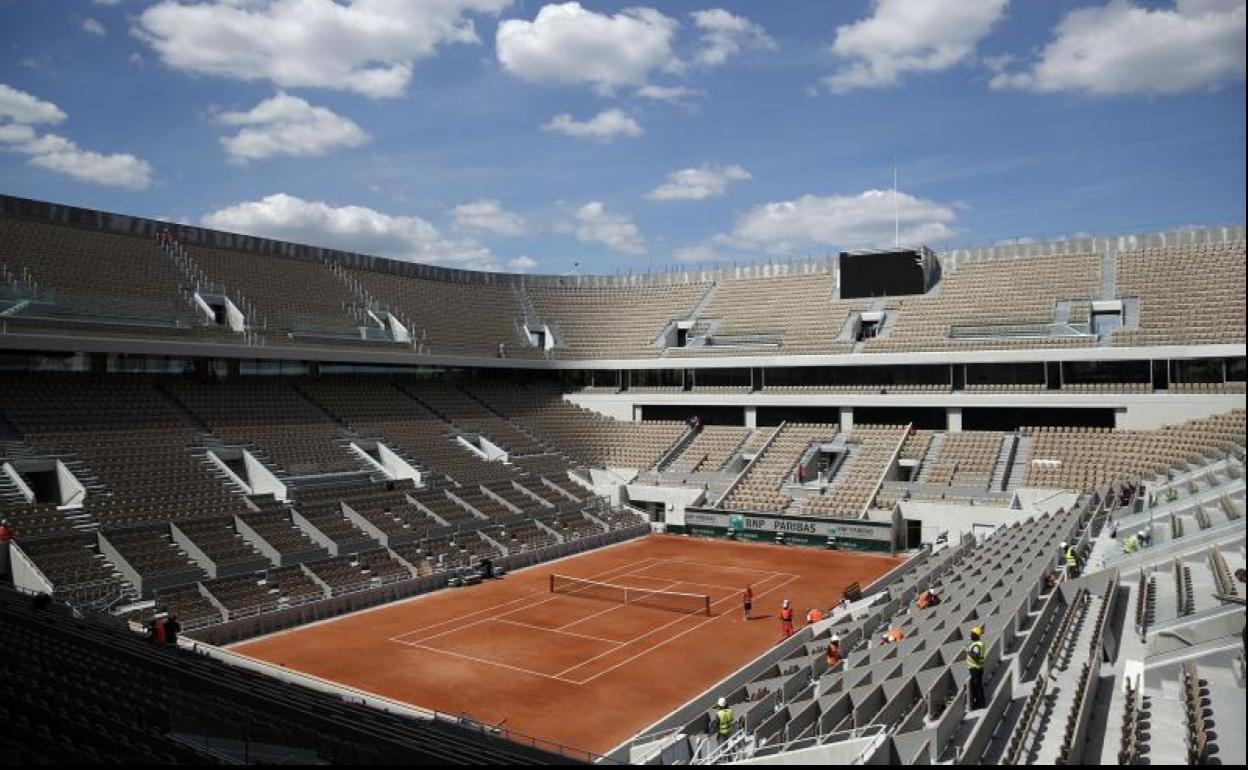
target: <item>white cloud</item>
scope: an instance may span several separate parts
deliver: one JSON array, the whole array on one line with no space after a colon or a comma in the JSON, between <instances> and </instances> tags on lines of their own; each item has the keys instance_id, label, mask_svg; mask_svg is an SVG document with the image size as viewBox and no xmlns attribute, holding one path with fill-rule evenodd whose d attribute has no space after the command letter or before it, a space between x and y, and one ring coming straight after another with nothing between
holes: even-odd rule
<instances>
[{"instance_id":1,"label":"white cloud","mask_svg":"<svg viewBox=\"0 0 1248 770\"><path fill-rule=\"evenodd\" d=\"M7 119L21 124L60 123L68 116L54 104L40 99L30 94L0 83L0 119Z\"/></svg>"},{"instance_id":2,"label":"white cloud","mask_svg":"<svg viewBox=\"0 0 1248 770\"><path fill-rule=\"evenodd\" d=\"M998 73L990 82L997 89L1015 88L1042 92L1078 92L1100 95L1139 93L1161 94L1210 89L1245 78L1245 4L1243 0L1178 0L1173 8L1146 9L1125 0L1115 0L1104 6L1075 9L1066 14L1054 29L1054 36L1028 71Z\"/></svg>"},{"instance_id":3,"label":"white cloud","mask_svg":"<svg viewBox=\"0 0 1248 770\"><path fill-rule=\"evenodd\" d=\"M151 182L151 167L147 162L127 153L103 154L81 148L74 141L56 134L40 134L31 126L46 123L59 124L68 116L54 104L0 83L0 149L29 156L28 163L88 183L138 190L147 188Z\"/></svg>"},{"instance_id":4,"label":"white cloud","mask_svg":"<svg viewBox=\"0 0 1248 770\"><path fill-rule=\"evenodd\" d=\"M748 180L752 178L747 170L738 165L720 166L703 165L697 168L689 168L678 170L668 174L666 182L645 195L647 199L659 201L672 201L701 200L721 195L731 182Z\"/></svg>"},{"instance_id":5,"label":"white cloud","mask_svg":"<svg viewBox=\"0 0 1248 770\"><path fill-rule=\"evenodd\" d=\"M242 202L205 215L200 220L207 227L264 237L287 240L411 261L446 264L461 268L496 270L498 263L489 249L470 239L452 240L445 238L432 224L416 216L391 215L361 206L333 206L322 201L311 201L279 192L254 201Z\"/></svg>"},{"instance_id":6,"label":"white cloud","mask_svg":"<svg viewBox=\"0 0 1248 770\"><path fill-rule=\"evenodd\" d=\"M71 177L84 182L136 190L146 189L151 183L151 168L148 163L128 153L102 154L80 148L73 141L49 134L42 137L40 151L31 153L30 163ZM18 152L27 152L19 147Z\"/></svg>"},{"instance_id":7,"label":"white cloud","mask_svg":"<svg viewBox=\"0 0 1248 770\"><path fill-rule=\"evenodd\" d=\"M645 252L645 243L639 229L627 215L615 215L608 213L601 202L592 201L580 207L576 212L573 230L579 241L602 243L617 251L633 254L641 254Z\"/></svg>"},{"instance_id":8,"label":"white cloud","mask_svg":"<svg viewBox=\"0 0 1248 770\"><path fill-rule=\"evenodd\" d=\"M524 221L520 216L503 208L499 200L487 199L481 199L456 206L452 211L455 230L472 230L487 231L506 236L516 236L524 233Z\"/></svg>"},{"instance_id":9,"label":"white cloud","mask_svg":"<svg viewBox=\"0 0 1248 770\"><path fill-rule=\"evenodd\" d=\"M82 26L83 30L91 34L102 36L107 35L107 31L100 22L93 18L87 18L83 21Z\"/></svg>"},{"instance_id":10,"label":"white cloud","mask_svg":"<svg viewBox=\"0 0 1248 770\"><path fill-rule=\"evenodd\" d=\"M160 55L168 66L193 72L251 80L268 80L282 87L319 87L348 90L372 97L395 97L404 92L416 62L434 55L440 45L480 42L469 13L496 14L511 0L283 0L212 0L187 4L164 0L139 14L134 32Z\"/></svg>"},{"instance_id":11,"label":"white cloud","mask_svg":"<svg viewBox=\"0 0 1248 770\"><path fill-rule=\"evenodd\" d=\"M850 62L823 81L835 92L842 93L855 89L894 85L905 73L945 70L973 58L977 45L1004 14L1008 0L873 0L873 13L870 17L838 27L832 53Z\"/></svg>"},{"instance_id":12,"label":"white cloud","mask_svg":"<svg viewBox=\"0 0 1248 770\"><path fill-rule=\"evenodd\" d=\"M366 143L370 137L356 123L323 107L314 106L302 99L283 93L279 93L246 112L224 112L216 120L223 125L242 128L238 133L220 138L222 145L233 161L242 162L280 155L299 156L321 156L339 147L355 147Z\"/></svg>"},{"instance_id":13,"label":"white cloud","mask_svg":"<svg viewBox=\"0 0 1248 770\"><path fill-rule=\"evenodd\" d=\"M672 46L678 22L651 8L630 8L611 16L584 9L578 2L544 5L532 21L517 19L503 21L498 27L496 42L498 60L506 70L527 81L566 84L591 84L601 92L608 93L621 86L642 86L655 69L679 70L681 66Z\"/></svg>"},{"instance_id":14,"label":"white cloud","mask_svg":"<svg viewBox=\"0 0 1248 770\"><path fill-rule=\"evenodd\" d=\"M508 267L512 273L526 273L530 272L538 266L538 261L529 257L523 255L512 259L508 263Z\"/></svg>"},{"instance_id":15,"label":"white cloud","mask_svg":"<svg viewBox=\"0 0 1248 770\"><path fill-rule=\"evenodd\" d=\"M673 253L676 260L688 263L699 262L720 261L724 257L712 247L706 244L696 244L678 249Z\"/></svg>"},{"instance_id":16,"label":"white cloud","mask_svg":"<svg viewBox=\"0 0 1248 770\"><path fill-rule=\"evenodd\" d=\"M702 32L700 39L700 49L695 58L697 63L707 66L717 66L743 50L773 50L778 46L762 26L744 17L735 15L723 9L710 9L693 12L694 23Z\"/></svg>"},{"instance_id":17,"label":"white cloud","mask_svg":"<svg viewBox=\"0 0 1248 770\"><path fill-rule=\"evenodd\" d=\"M683 86L672 86L652 85L648 84L637 89L635 93L639 97L661 101L677 101L684 98L697 95L699 91Z\"/></svg>"},{"instance_id":18,"label":"white cloud","mask_svg":"<svg viewBox=\"0 0 1248 770\"><path fill-rule=\"evenodd\" d=\"M613 108L602 112L587 121L581 122L575 121L569 113L558 114L543 126L544 130L553 131L577 138L610 143L619 137L639 137L645 132L637 121L618 108Z\"/></svg>"},{"instance_id":19,"label":"white cloud","mask_svg":"<svg viewBox=\"0 0 1248 770\"><path fill-rule=\"evenodd\" d=\"M868 190L857 195L845 196L827 196L805 195L795 200L768 203L751 210L740 217L730 238L721 240L736 246L762 248L773 253L785 253L813 245L852 248L891 245L894 241L894 216L896 212L900 226L900 238L903 243L930 243L954 236L955 209L948 205L898 192L895 210L892 190Z\"/></svg>"}]
</instances>

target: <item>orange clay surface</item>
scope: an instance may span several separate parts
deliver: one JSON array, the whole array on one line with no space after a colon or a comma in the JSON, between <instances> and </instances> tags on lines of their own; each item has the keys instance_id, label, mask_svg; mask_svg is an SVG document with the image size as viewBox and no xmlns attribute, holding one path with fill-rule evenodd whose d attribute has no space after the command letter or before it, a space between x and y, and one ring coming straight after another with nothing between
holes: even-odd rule
<instances>
[{"instance_id":1,"label":"orange clay surface","mask_svg":"<svg viewBox=\"0 0 1248 770\"><path fill-rule=\"evenodd\" d=\"M653 535L554 562L538 565L477 586L450 589L234 645L231 651L407 703L452 714L468 714L479 721L600 754L630 738L778 642L782 631L778 616L782 598L791 598L798 628L812 605L825 609L839 602L842 589L854 581L864 586L902 561L891 556ZM713 603L710 617L548 592L552 572L628 586L709 595ZM741 594L748 582L754 591L753 620L743 620Z\"/></svg>"}]
</instances>

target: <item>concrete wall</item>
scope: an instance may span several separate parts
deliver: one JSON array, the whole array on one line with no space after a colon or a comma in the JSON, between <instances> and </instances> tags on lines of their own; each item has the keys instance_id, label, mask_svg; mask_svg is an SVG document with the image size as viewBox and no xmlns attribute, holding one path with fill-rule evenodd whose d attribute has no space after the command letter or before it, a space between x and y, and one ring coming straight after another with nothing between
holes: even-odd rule
<instances>
[{"instance_id":1,"label":"concrete wall","mask_svg":"<svg viewBox=\"0 0 1248 770\"><path fill-rule=\"evenodd\" d=\"M9 543L4 546L7 550L8 558L14 586L27 591L50 594L53 592L53 586L34 564L32 560L23 552L17 543Z\"/></svg>"},{"instance_id":2,"label":"concrete wall","mask_svg":"<svg viewBox=\"0 0 1248 770\"><path fill-rule=\"evenodd\" d=\"M950 503L907 501L899 502L902 518L922 521L922 544L934 544L938 535L947 530L950 542L955 542L967 533L979 533L1031 517L1035 514L1027 510L1013 510L1008 507L992 506L977 506Z\"/></svg>"},{"instance_id":3,"label":"concrete wall","mask_svg":"<svg viewBox=\"0 0 1248 770\"><path fill-rule=\"evenodd\" d=\"M271 494L278 500L287 500L287 488L275 475L249 452L244 450L243 457L248 474L250 485L256 495Z\"/></svg>"},{"instance_id":4,"label":"concrete wall","mask_svg":"<svg viewBox=\"0 0 1248 770\"><path fill-rule=\"evenodd\" d=\"M634 503L662 503L665 512L664 521L668 524L683 525L685 520L685 510L687 506L697 505L704 495L704 490L697 488L654 486L643 484L629 484L626 488L629 500Z\"/></svg>"},{"instance_id":5,"label":"concrete wall","mask_svg":"<svg viewBox=\"0 0 1248 770\"><path fill-rule=\"evenodd\" d=\"M79 508L83 507L86 489L77 479L61 460L56 460L56 470L62 498L60 504L68 507Z\"/></svg>"}]
</instances>

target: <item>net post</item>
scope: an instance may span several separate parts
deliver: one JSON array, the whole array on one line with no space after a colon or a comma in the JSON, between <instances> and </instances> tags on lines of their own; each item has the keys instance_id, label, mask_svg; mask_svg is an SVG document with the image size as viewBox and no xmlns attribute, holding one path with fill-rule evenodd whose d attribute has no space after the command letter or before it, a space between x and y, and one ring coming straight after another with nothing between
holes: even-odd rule
<instances>
[{"instance_id":1,"label":"net post","mask_svg":"<svg viewBox=\"0 0 1248 770\"><path fill-rule=\"evenodd\" d=\"M549 576L549 592L554 594L555 590L555 576L553 572Z\"/></svg>"},{"instance_id":2,"label":"net post","mask_svg":"<svg viewBox=\"0 0 1248 770\"><path fill-rule=\"evenodd\" d=\"M705 613L709 618L711 615L711 598L708 594L704 597L705 603L704 609Z\"/></svg>"}]
</instances>

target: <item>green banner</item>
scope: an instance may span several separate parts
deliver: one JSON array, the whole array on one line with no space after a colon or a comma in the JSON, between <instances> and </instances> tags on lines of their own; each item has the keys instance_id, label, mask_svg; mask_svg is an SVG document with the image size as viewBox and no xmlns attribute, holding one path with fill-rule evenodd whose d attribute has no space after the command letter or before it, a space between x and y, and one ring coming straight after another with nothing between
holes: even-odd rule
<instances>
[{"instance_id":1,"label":"green banner","mask_svg":"<svg viewBox=\"0 0 1248 770\"><path fill-rule=\"evenodd\" d=\"M667 531L705 537L723 538L731 534L735 539L763 542L778 542L781 534L785 543L817 547L850 550L893 551L896 528L893 523L821 517L788 516L759 513L732 512L710 509L690 508L685 510L684 525L668 524Z\"/></svg>"}]
</instances>

